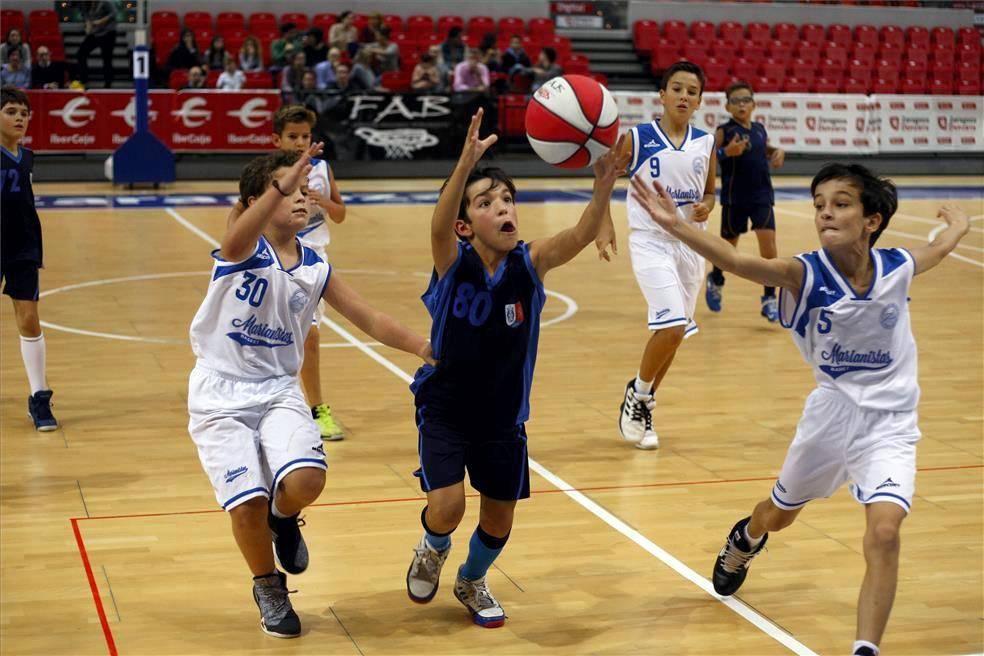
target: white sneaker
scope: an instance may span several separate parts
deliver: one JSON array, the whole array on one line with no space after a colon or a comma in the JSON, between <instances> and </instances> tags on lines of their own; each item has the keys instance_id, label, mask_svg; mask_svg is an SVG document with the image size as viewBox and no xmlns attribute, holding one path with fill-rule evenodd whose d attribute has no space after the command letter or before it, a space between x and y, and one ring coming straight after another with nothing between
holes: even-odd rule
<instances>
[{"instance_id":1,"label":"white sneaker","mask_svg":"<svg viewBox=\"0 0 984 656\"><path fill-rule=\"evenodd\" d=\"M423 604L431 601L438 590L441 570L450 551L450 547L442 551L438 551L428 543L424 535L414 550L414 557L408 570L406 580L408 595L412 601Z\"/></svg>"},{"instance_id":2,"label":"white sneaker","mask_svg":"<svg viewBox=\"0 0 984 656\"><path fill-rule=\"evenodd\" d=\"M627 384L624 400L620 408L619 430L624 439L640 448L649 449L658 447L658 437L652 429L652 420L651 413L656 403L652 394L639 394L634 387L635 379L633 378ZM656 443L652 446L639 446L644 443L649 444Z\"/></svg>"},{"instance_id":3,"label":"white sneaker","mask_svg":"<svg viewBox=\"0 0 984 656\"><path fill-rule=\"evenodd\" d=\"M657 433L650 428L646 432L643 438L639 442L634 444L636 448L644 450L653 450L659 448L659 438Z\"/></svg>"},{"instance_id":4,"label":"white sneaker","mask_svg":"<svg viewBox=\"0 0 984 656\"><path fill-rule=\"evenodd\" d=\"M503 609L488 589L485 576L477 580L469 580L462 577L459 569L455 584L454 595L470 612L475 623L486 628L497 628L504 624L506 617Z\"/></svg>"}]
</instances>

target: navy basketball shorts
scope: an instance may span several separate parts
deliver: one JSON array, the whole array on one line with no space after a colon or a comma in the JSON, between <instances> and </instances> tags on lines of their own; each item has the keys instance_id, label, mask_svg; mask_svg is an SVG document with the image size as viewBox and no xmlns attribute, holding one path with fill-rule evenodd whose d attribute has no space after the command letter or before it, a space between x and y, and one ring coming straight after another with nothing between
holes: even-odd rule
<instances>
[{"instance_id":1,"label":"navy basketball shorts","mask_svg":"<svg viewBox=\"0 0 984 656\"><path fill-rule=\"evenodd\" d=\"M720 233L723 238L728 239L735 238L747 232L749 221L753 230L775 230L775 221L773 207L767 204L757 204L753 205L722 205L721 229Z\"/></svg>"},{"instance_id":2,"label":"navy basketball shorts","mask_svg":"<svg viewBox=\"0 0 984 656\"><path fill-rule=\"evenodd\" d=\"M530 494L527 437L524 424L502 429L484 429L474 422L465 427L444 422L428 413L425 406L417 409L419 467L413 474L419 478L422 491L427 492L463 482L467 469L472 487L485 496L497 500L508 501L528 498Z\"/></svg>"},{"instance_id":3,"label":"navy basketball shorts","mask_svg":"<svg viewBox=\"0 0 984 656\"><path fill-rule=\"evenodd\" d=\"M5 264L0 271L0 280L4 281L3 293L16 300L37 301L39 297L39 268L36 264L29 262Z\"/></svg>"}]
</instances>

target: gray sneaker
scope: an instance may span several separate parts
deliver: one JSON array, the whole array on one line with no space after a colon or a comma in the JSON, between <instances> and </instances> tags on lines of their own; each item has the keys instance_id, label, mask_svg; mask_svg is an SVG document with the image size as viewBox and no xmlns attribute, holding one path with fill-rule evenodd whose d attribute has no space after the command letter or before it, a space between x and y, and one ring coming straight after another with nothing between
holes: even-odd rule
<instances>
[{"instance_id":1,"label":"gray sneaker","mask_svg":"<svg viewBox=\"0 0 984 656\"><path fill-rule=\"evenodd\" d=\"M261 628L266 634L280 638L294 638L301 635L301 625L288 597L289 592L286 585L286 575L278 571L267 576L254 577L253 592L254 599L261 613Z\"/></svg>"},{"instance_id":2,"label":"gray sneaker","mask_svg":"<svg viewBox=\"0 0 984 656\"><path fill-rule=\"evenodd\" d=\"M431 601L438 590L440 575L443 565L450 551L450 547L442 551L438 551L427 542L425 535L414 549L414 556L407 573L406 581L408 595L412 601L423 604Z\"/></svg>"},{"instance_id":3,"label":"gray sneaker","mask_svg":"<svg viewBox=\"0 0 984 656\"><path fill-rule=\"evenodd\" d=\"M500 627L504 624L506 617L503 609L491 593L487 585L486 576L476 580L466 579L462 577L459 569L455 584L454 595L469 611L475 623L485 628L495 628Z\"/></svg>"}]
</instances>

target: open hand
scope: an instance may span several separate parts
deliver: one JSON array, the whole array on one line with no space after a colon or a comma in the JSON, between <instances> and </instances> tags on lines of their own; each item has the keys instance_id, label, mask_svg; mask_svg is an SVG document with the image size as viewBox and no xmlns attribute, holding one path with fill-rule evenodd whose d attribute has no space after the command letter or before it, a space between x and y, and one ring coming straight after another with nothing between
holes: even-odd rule
<instances>
[{"instance_id":1,"label":"open hand","mask_svg":"<svg viewBox=\"0 0 984 656\"><path fill-rule=\"evenodd\" d=\"M945 203L938 211L937 217L943 220L948 226L957 228L960 232L961 237L965 235L969 232L969 216L964 210L950 203Z\"/></svg>"},{"instance_id":2,"label":"open hand","mask_svg":"<svg viewBox=\"0 0 984 656\"><path fill-rule=\"evenodd\" d=\"M603 190L607 189L609 194L617 177L624 173L632 158L632 150L624 148L627 133L623 133L605 155L601 157L594 163L593 168L596 180L595 185L595 190Z\"/></svg>"},{"instance_id":3,"label":"open hand","mask_svg":"<svg viewBox=\"0 0 984 656\"><path fill-rule=\"evenodd\" d=\"M281 193L285 195L289 195L307 182L307 177L312 168L311 163L311 159L321 154L324 146L323 142L318 142L310 146L298 159L295 163L288 171L278 182L278 187Z\"/></svg>"},{"instance_id":4,"label":"open hand","mask_svg":"<svg viewBox=\"0 0 984 656\"><path fill-rule=\"evenodd\" d=\"M484 154L498 139L497 135L493 134L484 139L478 139L479 131L484 113L484 109L480 108L472 117L459 161L459 164L465 165L469 170L474 167Z\"/></svg>"},{"instance_id":5,"label":"open hand","mask_svg":"<svg viewBox=\"0 0 984 656\"><path fill-rule=\"evenodd\" d=\"M646 185L639 177L633 177L631 181L632 186L631 195L650 216L656 224L669 231L681 224L681 219L677 211L676 203L666 190L658 181L654 180L651 187Z\"/></svg>"}]
</instances>

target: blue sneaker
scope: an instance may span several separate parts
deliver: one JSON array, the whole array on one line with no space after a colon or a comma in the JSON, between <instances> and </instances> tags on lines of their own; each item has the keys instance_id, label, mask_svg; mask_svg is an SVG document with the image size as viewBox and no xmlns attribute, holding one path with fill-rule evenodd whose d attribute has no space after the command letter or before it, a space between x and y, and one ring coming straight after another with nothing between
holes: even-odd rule
<instances>
[{"instance_id":1,"label":"blue sneaker","mask_svg":"<svg viewBox=\"0 0 984 656\"><path fill-rule=\"evenodd\" d=\"M28 407L29 415L33 420L36 430L44 432L57 430L58 426L58 422L52 414L50 401L53 394L52 390L41 390L28 398Z\"/></svg>"},{"instance_id":2,"label":"blue sneaker","mask_svg":"<svg viewBox=\"0 0 984 656\"><path fill-rule=\"evenodd\" d=\"M779 321L779 314L776 296L761 296L761 315L765 317L771 324Z\"/></svg>"},{"instance_id":3,"label":"blue sneaker","mask_svg":"<svg viewBox=\"0 0 984 656\"><path fill-rule=\"evenodd\" d=\"M711 312L721 312L722 294L722 289L723 285L719 285L712 280L711 274L708 274L706 281L705 301Z\"/></svg>"}]
</instances>

